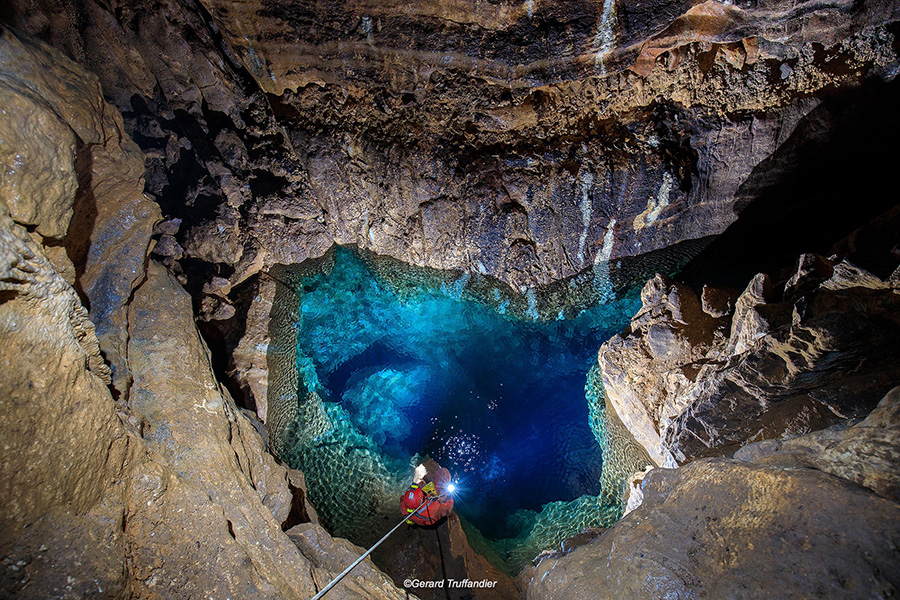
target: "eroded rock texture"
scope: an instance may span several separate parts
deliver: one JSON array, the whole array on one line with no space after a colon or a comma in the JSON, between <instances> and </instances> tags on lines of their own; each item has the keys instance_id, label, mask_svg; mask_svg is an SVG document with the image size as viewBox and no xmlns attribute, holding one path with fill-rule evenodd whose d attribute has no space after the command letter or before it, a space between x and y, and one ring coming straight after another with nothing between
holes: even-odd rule
<instances>
[{"instance_id":1,"label":"eroded rock texture","mask_svg":"<svg viewBox=\"0 0 900 600\"><path fill-rule=\"evenodd\" d=\"M252 424L215 379L207 348L196 329L190 297L162 266L146 259L149 234L159 213L140 192L141 154L122 132L115 110L100 98L96 79L42 43L24 40L5 29L0 34L0 93L7 102L0 118L4 179L0 194L0 354L4 374L0 381L0 481L0 596L26 598L308 598L341 568L319 555L328 548L298 546L281 530L311 519L302 494L302 477L275 462ZM386 577L375 572L366 581L378 580L364 597L407 598ZM129 376L128 393L113 399L105 356ZM92 197L90 218L76 226L85 196ZM75 292L80 282L90 303L90 315ZM361 597L349 588L337 588L335 597ZM95 258L115 251L115 260ZM84 265L68 258L86 255ZM21 151L7 141L22 141ZM10 106L21 108L22 114L7 111ZM106 280L100 288L86 282ZM120 285L126 294L109 289Z\"/></svg>"},{"instance_id":2,"label":"eroded rock texture","mask_svg":"<svg viewBox=\"0 0 900 600\"><path fill-rule=\"evenodd\" d=\"M692 290L661 275L648 282L642 293L643 306L627 331L603 345L598 356L609 403L658 465L682 463L704 456L725 454L750 441L812 432L844 419L862 418L873 409L876 401L900 380L896 357L900 351L900 294L895 286L845 260L839 262L804 254L791 277L778 290L766 274L758 274L741 294L705 287L700 299Z\"/></svg>"},{"instance_id":3,"label":"eroded rock texture","mask_svg":"<svg viewBox=\"0 0 900 600\"><path fill-rule=\"evenodd\" d=\"M735 458L766 464L813 468L847 479L872 490L882 496L900 503L900 388L894 388L863 421L845 429L834 427L794 438L779 440L768 440L747 445L735 453Z\"/></svg>"},{"instance_id":4,"label":"eroded rock texture","mask_svg":"<svg viewBox=\"0 0 900 600\"><path fill-rule=\"evenodd\" d=\"M234 286L269 264L292 264L323 253L332 243L353 244L415 264L490 273L517 288L547 283L594 267L599 287L608 286L619 259L685 243L666 266L677 265L735 219L738 211L759 194L755 183L778 181L793 165L781 160L758 168L792 138L817 125L810 113L828 96L839 95L867 80L892 81L896 73L895 25L900 9L890 0L871 1L857 9L842 0L797 6L790 2L743 5L714 2L564 2L305 2L297 1L124 3L113 8L91 1L15 0L4 13L13 24L52 42L100 76L107 97L124 112L128 128L148 155L148 190L158 198L169 224L158 232L157 255L186 272L197 295L218 276ZM203 305L206 318L223 319L233 315L219 296Z\"/></svg>"},{"instance_id":5,"label":"eroded rock texture","mask_svg":"<svg viewBox=\"0 0 900 600\"><path fill-rule=\"evenodd\" d=\"M17 222L35 232L46 252L71 284L81 291L89 305L106 360L110 362L116 388L127 395L130 378L125 362L127 337L125 306L134 287L140 281L149 249L151 230L159 215L159 207L143 194L144 162L140 150L125 132L120 114L104 101L98 80L60 55L48 53L2 29L4 49L0 87L5 112L2 122L4 189L11 215Z\"/></svg>"}]
</instances>

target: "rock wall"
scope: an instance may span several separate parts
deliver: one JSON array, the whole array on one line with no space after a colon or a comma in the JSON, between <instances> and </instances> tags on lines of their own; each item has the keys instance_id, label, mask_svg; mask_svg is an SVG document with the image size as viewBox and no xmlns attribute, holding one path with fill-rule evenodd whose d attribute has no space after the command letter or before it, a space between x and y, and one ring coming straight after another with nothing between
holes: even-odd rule
<instances>
[{"instance_id":1,"label":"rock wall","mask_svg":"<svg viewBox=\"0 0 900 600\"><path fill-rule=\"evenodd\" d=\"M840 262L813 255L803 255L788 280L777 287L766 274L758 274L741 294L706 286L699 299L690 288L659 275L647 284L642 293L643 306L627 331L601 346L598 357L608 402L658 466L681 464L703 456L726 455L749 441L808 433L842 420L863 418L874 408L876 400L900 380L896 358L900 352L900 293L895 283L885 281L845 260Z\"/></svg>"},{"instance_id":2,"label":"rock wall","mask_svg":"<svg viewBox=\"0 0 900 600\"><path fill-rule=\"evenodd\" d=\"M900 587L897 542L900 537L897 504L845 480L815 470L768 466L720 458L702 459L678 469L654 469L644 479L642 505L601 536L563 556L545 558L534 569L526 593L528 600L582 598L747 598L764 596L774 598L858 598L891 596Z\"/></svg>"},{"instance_id":3,"label":"rock wall","mask_svg":"<svg viewBox=\"0 0 900 600\"><path fill-rule=\"evenodd\" d=\"M843 93L871 79L890 81L896 76L896 2L868 2L858 11L839 1L796 7L789 1L743 6L713 2L388 2L191 2L125 3L113 10L99 2L66 0L15 0L2 16L16 25L51 42L100 76L106 96L124 112L128 128L148 155L148 190L158 198L168 224L158 229L157 255L183 274L196 295L217 276L235 286L269 264L292 264L322 253L334 243L353 244L418 265L488 273L520 290L596 268L599 285L607 285L618 260L694 240L700 245L725 229L759 192L748 180L777 181L793 165L764 162L793 137L816 124L807 117L827 96ZM203 313L209 319L230 317L228 293L210 294Z\"/></svg>"},{"instance_id":4,"label":"rock wall","mask_svg":"<svg viewBox=\"0 0 900 600\"><path fill-rule=\"evenodd\" d=\"M162 266L146 259L151 230L159 213L139 191L141 155L122 133L116 111L100 98L97 80L47 46L3 29L0 33L0 92L5 102L0 124L4 178L0 196L0 353L5 375L0 381L1 453L0 596L28 598L308 598L347 565L327 553L334 541L322 531L320 544L299 547L282 530L310 518L302 493L302 476L278 464L266 451L259 434L214 377L208 350L195 327L191 298ZM409 598L371 565L367 574L335 589L335 598ZM130 379L116 399L104 355ZM91 296L91 270L107 281L103 292ZM84 309L77 291L82 283L91 311ZM82 212L86 196L91 198L89 220ZM358 556L360 549L349 548L340 559ZM116 260L96 259L117 248ZM113 293L116 286L128 282L127 293ZM82 266L70 256L88 257Z\"/></svg>"}]
</instances>

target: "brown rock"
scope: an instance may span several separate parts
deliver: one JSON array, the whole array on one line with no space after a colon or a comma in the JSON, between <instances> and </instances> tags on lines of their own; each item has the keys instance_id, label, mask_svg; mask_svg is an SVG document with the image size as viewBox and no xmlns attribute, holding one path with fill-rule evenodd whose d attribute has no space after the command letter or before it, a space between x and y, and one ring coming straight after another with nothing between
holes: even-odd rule
<instances>
[{"instance_id":1,"label":"brown rock","mask_svg":"<svg viewBox=\"0 0 900 600\"><path fill-rule=\"evenodd\" d=\"M0 102L4 107L4 116L0 120L0 137L3 141L0 163L4 176L0 181L0 194L7 200L9 212L14 221L24 226L31 227L44 238L59 240L65 236L73 215L73 207L78 181L75 170L76 138L71 128L48 106L32 95L26 95L25 82L17 79L10 71L16 68L13 64L0 63L0 67L4 72L0 86Z\"/></svg>"},{"instance_id":2,"label":"brown rock","mask_svg":"<svg viewBox=\"0 0 900 600\"><path fill-rule=\"evenodd\" d=\"M755 342L766 335L769 330L769 325L765 318L758 309L760 305L765 305L772 296L773 292L772 285L767 275L760 273L753 278L741 295L737 299L731 325L731 333L725 347L725 352L730 355L735 354L742 354L754 346Z\"/></svg>"},{"instance_id":3,"label":"brown rock","mask_svg":"<svg viewBox=\"0 0 900 600\"><path fill-rule=\"evenodd\" d=\"M563 557L547 557L536 567L525 596L530 600L585 598L721 598L766 596L776 598L855 598L888 596L900 589L897 542L900 537L900 509L897 504L843 480L815 470L778 468L722 459L704 459L676 470L658 469L651 471L645 484L643 505L595 540Z\"/></svg>"},{"instance_id":4,"label":"brown rock","mask_svg":"<svg viewBox=\"0 0 900 600\"><path fill-rule=\"evenodd\" d=\"M786 283L784 289L784 300L793 300L804 294L812 291L825 280L832 276L834 268L833 262L820 256L812 254L804 254L800 257L796 270Z\"/></svg>"},{"instance_id":5,"label":"brown rock","mask_svg":"<svg viewBox=\"0 0 900 600\"><path fill-rule=\"evenodd\" d=\"M644 304L627 331L602 345L598 357L608 403L658 466L686 462L696 458L732 451L749 441L808 433L841 420L863 417L900 376L894 356L899 352L896 322L900 300L879 278L844 261L834 267L811 256L802 259L786 290L792 302L779 302L769 278L760 273L736 301L731 320L714 318L695 307L696 299L689 290L667 295L665 281L658 277L647 284L642 295Z\"/></svg>"},{"instance_id":6,"label":"brown rock","mask_svg":"<svg viewBox=\"0 0 900 600\"><path fill-rule=\"evenodd\" d=\"M735 458L763 464L812 468L852 481L896 502L900 502L900 388L894 388L881 401L873 412L861 422L848 428L825 430L786 440L770 440L747 445L735 454Z\"/></svg>"},{"instance_id":7,"label":"brown rock","mask_svg":"<svg viewBox=\"0 0 900 600\"><path fill-rule=\"evenodd\" d=\"M828 4L815 19L784 0L761 7L705 2L646 2L629 7L593 2L490 3L477 5L420 1L369 6L332 2L230 2L133 4L113 10L101 3L87 1L77 21L53 17L71 9L63 0L13 0L10 17L16 26L47 38L100 76L106 93L125 112L149 155L148 190L166 198L170 216L186 220L178 241L191 258L233 266L259 256L253 270L320 257L334 242L358 246L417 265L489 273L518 288L548 283L595 268L608 277L620 258L640 256L683 242L699 246L729 225L746 201L741 186L790 136L827 90L844 91L876 73L887 79L896 57L889 28L900 16L895 2L880 0L850 12Z\"/></svg>"},{"instance_id":8,"label":"brown rock","mask_svg":"<svg viewBox=\"0 0 900 600\"><path fill-rule=\"evenodd\" d=\"M271 592L288 596L305 596L314 593L301 559L287 538L281 535L280 524L269 511L249 511L244 507L257 505L280 485L280 493L287 493L284 473L264 451L261 439L213 377L206 348L193 324L189 296L161 267L151 262L146 282L137 292L129 310L129 355L135 383L128 407L140 418L142 436L147 446L198 492L180 491L166 502L180 505L197 503L189 497L194 493L208 494L215 499L215 508L196 516L204 521L217 514L217 537L224 549L219 560L231 566L222 569L237 582L243 579L245 555L250 555L252 567L274 587ZM164 562L159 568L159 579L165 579L164 572L177 581L186 562L200 561L205 552L191 547L188 539L183 541L182 554L164 551L174 541L171 536L156 535L154 539L142 540L144 550ZM161 481L140 494L160 495L171 487L162 474ZM267 540L264 552L255 550L259 537Z\"/></svg>"},{"instance_id":9,"label":"brown rock","mask_svg":"<svg viewBox=\"0 0 900 600\"><path fill-rule=\"evenodd\" d=\"M269 359L270 339L270 327L289 324L280 320L276 323L272 317L277 281L264 273L256 281L257 288L247 315L245 332L233 353L232 358L234 366L233 376L251 397L258 416L263 423L267 423L268 413L268 384L270 372L269 366L276 358ZM287 346L297 346L285 340L282 345L285 353L291 352ZM290 291L284 290L284 295L290 295Z\"/></svg>"},{"instance_id":10,"label":"brown rock","mask_svg":"<svg viewBox=\"0 0 900 600\"><path fill-rule=\"evenodd\" d=\"M92 297L93 318L114 332L116 323L126 324L127 349L118 356L125 371L134 375L133 392L117 404L107 388L110 378L92 322L76 294L46 257L39 242L9 216L8 206L29 206L25 185L0 190L0 359L5 375L0 380L1 438L0 488L0 590L19 598L76 597L117 598L310 598L316 589L309 562L282 531L282 526L311 518L303 493L302 477L277 464L265 451L261 437L215 380L208 352L194 324L189 296L160 265L143 263L152 221L142 218L131 171L134 156L114 118L106 119L98 88L79 84L88 77L77 67L31 42L20 42L4 29L0 37L3 69L11 64L34 80L35 88L82 140L99 132L79 129L78 109L98 100L98 127L112 137L93 140L93 179L98 215L93 232L109 237L97 239L81 227L70 227L67 242L88 249L82 284L98 272L104 277L120 277L138 256L136 271L125 273L143 284L118 305L115 290ZM115 260L98 266L91 259L119 247ZM371 597L404 597L402 592L389 588ZM115 221L103 212L112 207L120 210ZM11 173L11 181L27 181L26 174ZM121 248L139 239L136 248Z\"/></svg>"},{"instance_id":11,"label":"brown rock","mask_svg":"<svg viewBox=\"0 0 900 600\"><path fill-rule=\"evenodd\" d=\"M9 193L17 194L13 211L27 221L49 218L46 224L38 224L38 231L51 238L68 235L66 246L69 255L75 257L77 283L91 302L91 313L104 354L112 367L114 387L127 394L129 376L125 360L126 328L125 305L143 273L152 227L159 218L159 207L143 194L143 156L137 146L125 132L120 114L105 102L97 79L45 44L17 37L5 28L0 34L0 71L3 75L5 93L23 96L18 102L38 103L55 116L52 120L46 113L34 113L35 124L43 122L45 129L34 135L34 143L26 144L31 164L47 164L50 168L49 174L62 170L63 174L55 185L45 185L26 176L30 169L16 168ZM39 202L28 194L50 190L48 198ZM81 148L77 158L70 147L74 142ZM14 145L4 151L7 157L12 155ZM32 109L16 104L27 114ZM79 177L76 192L73 176ZM15 145L17 138L7 138Z\"/></svg>"},{"instance_id":12,"label":"brown rock","mask_svg":"<svg viewBox=\"0 0 900 600\"><path fill-rule=\"evenodd\" d=\"M312 573L317 589L322 589L366 551L344 539L333 538L319 525L307 523L293 527L287 531L287 535L304 555L314 557L312 561ZM393 600L405 600L415 597L395 587L389 578L375 567L370 558L366 558L328 593L328 597L350 600L356 599L381 598Z\"/></svg>"},{"instance_id":13,"label":"brown rock","mask_svg":"<svg viewBox=\"0 0 900 600\"><path fill-rule=\"evenodd\" d=\"M701 303L688 287L657 274L642 290L642 308L633 319L629 330L605 343L597 354L608 402L639 444L645 448L657 467L672 461L662 443L669 421L680 414L690 402L690 394L681 392L690 390L702 368L701 360L714 353L714 342L723 343L725 324L718 322L702 310Z\"/></svg>"},{"instance_id":14,"label":"brown rock","mask_svg":"<svg viewBox=\"0 0 900 600\"><path fill-rule=\"evenodd\" d=\"M520 595L513 579L495 567L484 557L472 549L458 516L452 512L448 518L431 527L404 526L374 552L375 562L390 575L399 587L406 580L425 582L444 582L442 587L420 587L408 586L406 590L425 600L462 599L466 598L516 600ZM474 582L487 581L486 587L453 587L453 582L463 582L465 579Z\"/></svg>"},{"instance_id":15,"label":"brown rock","mask_svg":"<svg viewBox=\"0 0 900 600\"><path fill-rule=\"evenodd\" d=\"M808 433L845 419L861 418L870 412L879 398L895 385L900 375L895 357L900 349L895 315L900 311L900 297L886 289L877 290L861 287L832 291L823 284L816 291L797 300L788 318L787 306L772 305L762 317L768 324L770 332L754 342L753 348L740 355L730 355L727 363L710 366L691 392L694 399L688 408L672 422L664 441L680 463L696 457L732 451L749 441Z\"/></svg>"},{"instance_id":16,"label":"brown rock","mask_svg":"<svg viewBox=\"0 0 900 600\"><path fill-rule=\"evenodd\" d=\"M62 280L24 230L4 211L0 211L0 340L0 360L4 374L0 381L0 403L6 417L2 421L3 452L0 456L0 503L5 507L0 516L0 555L4 555L27 528L55 510L84 514L101 501L118 475L130 447L106 388L109 373L102 361L92 325L72 288Z\"/></svg>"},{"instance_id":17,"label":"brown rock","mask_svg":"<svg viewBox=\"0 0 900 600\"><path fill-rule=\"evenodd\" d=\"M701 292L701 302L703 311L714 318L721 318L732 314L739 294L736 290L719 288L704 285Z\"/></svg>"}]
</instances>

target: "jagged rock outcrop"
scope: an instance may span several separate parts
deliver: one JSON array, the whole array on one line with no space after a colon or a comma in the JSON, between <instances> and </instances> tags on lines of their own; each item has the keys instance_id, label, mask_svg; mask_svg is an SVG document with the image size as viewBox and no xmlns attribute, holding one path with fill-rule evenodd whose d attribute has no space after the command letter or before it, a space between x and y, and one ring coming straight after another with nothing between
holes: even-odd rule
<instances>
[{"instance_id":1,"label":"jagged rock outcrop","mask_svg":"<svg viewBox=\"0 0 900 600\"><path fill-rule=\"evenodd\" d=\"M758 274L732 304L727 291L704 290L702 303L689 288L659 275L647 284L642 293L643 306L627 331L603 345L598 355L608 402L658 466L687 462L699 457L724 454L749 441L807 433L844 419L861 418L874 408L874 401L900 380L896 359L900 332L900 293L890 284L845 260L838 262L807 254L801 258L792 276L778 289L766 274ZM720 296L719 305L714 307L713 296Z\"/></svg>"},{"instance_id":2,"label":"jagged rock outcrop","mask_svg":"<svg viewBox=\"0 0 900 600\"><path fill-rule=\"evenodd\" d=\"M748 180L776 181L792 164L777 161L758 169L775 151L819 122L815 112L825 90L847 90L868 78L889 81L896 76L894 29L900 10L894 2L881 0L852 11L839 0L797 7L787 1L748 6L712 2L393 2L167 2L108 6L85 0L71 19L53 18L69 9L68 0L15 0L4 15L10 22L56 44L100 76L107 97L123 110L129 127L149 156L148 187L159 199L167 217L181 220L176 232L162 234L157 251L174 268L184 268L198 291L215 276L226 277L233 287L269 264L292 264L322 253L334 243L353 244L418 265L491 273L517 288L551 282L596 267L598 285L615 285L617 260L694 241L674 254L677 264L730 223L759 189ZM221 298L208 303L207 318L229 318Z\"/></svg>"},{"instance_id":3,"label":"jagged rock outcrop","mask_svg":"<svg viewBox=\"0 0 900 600\"><path fill-rule=\"evenodd\" d=\"M3 31L0 35L0 92L12 107L24 107L30 140L4 134L20 125L9 111L0 115L0 157L7 159L0 203L0 358L5 370L0 382L1 440L0 595L24 598L310 598L330 571L321 567L321 548L299 548L281 529L303 521L302 479L267 455L261 436L216 380L207 348L195 327L190 297L161 265L145 262L147 241L158 211L137 209L151 202L135 194L134 170L116 166L141 159L115 126L114 109L99 99L95 80L50 48ZM126 299L109 290L92 297L90 315L61 273L83 282L92 267L109 286L131 281ZM127 344L117 358L133 379L128 394L115 399L107 386L112 380L102 355L122 341ZM87 270L69 269L62 253L49 260L44 249L56 247L63 235L66 249L84 248ZM79 217L79 197L93 192L92 227L85 229L68 221ZM384 575L366 597L407 598ZM96 265L90 259L122 246L118 260ZM97 162L77 160L79 143L92 148ZM20 158L6 140L24 143ZM118 331L111 339L95 335L96 330ZM134 257L140 268L130 272ZM122 247L141 239L136 248Z\"/></svg>"},{"instance_id":4,"label":"jagged rock outcrop","mask_svg":"<svg viewBox=\"0 0 900 600\"><path fill-rule=\"evenodd\" d=\"M900 506L844 479L811 469L775 467L720 458L699 460L678 469L654 469L647 475L643 487L644 499L641 506L593 541L561 557L547 557L537 565L526 591L527 600L582 598L658 598L805 597L850 598L889 597L900 589L898 553Z\"/></svg>"}]
</instances>

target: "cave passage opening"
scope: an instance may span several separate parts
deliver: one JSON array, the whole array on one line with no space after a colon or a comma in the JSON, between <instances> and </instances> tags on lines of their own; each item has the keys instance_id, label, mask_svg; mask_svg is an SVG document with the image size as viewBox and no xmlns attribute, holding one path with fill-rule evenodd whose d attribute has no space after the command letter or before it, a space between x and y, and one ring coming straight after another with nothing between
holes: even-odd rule
<instances>
[{"instance_id":1,"label":"cave passage opening","mask_svg":"<svg viewBox=\"0 0 900 600\"><path fill-rule=\"evenodd\" d=\"M600 512L603 426L590 411L585 387L600 344L624 328L641 304L636 290L587 308L560 310L556 319L536 319L533 300L516 308L512 290L490 278L456 273L453 279L409 267L398 271L349 249L337 248L320 271L299 280L297 320L297 366L301 384L300 411L292 445L280 454L306 475L311 499L331 532L365 545L398 510L399 495L410 481L413 468L422 457L432 457L452 471L460 487L456 507L475 547L502 555L505 561L517 546L523 558L556 538L548 514L567 510L581 513L558 521L577 528L610 523L592 522L618 512L615 500Z\"/></svg>"}]
</instances>

